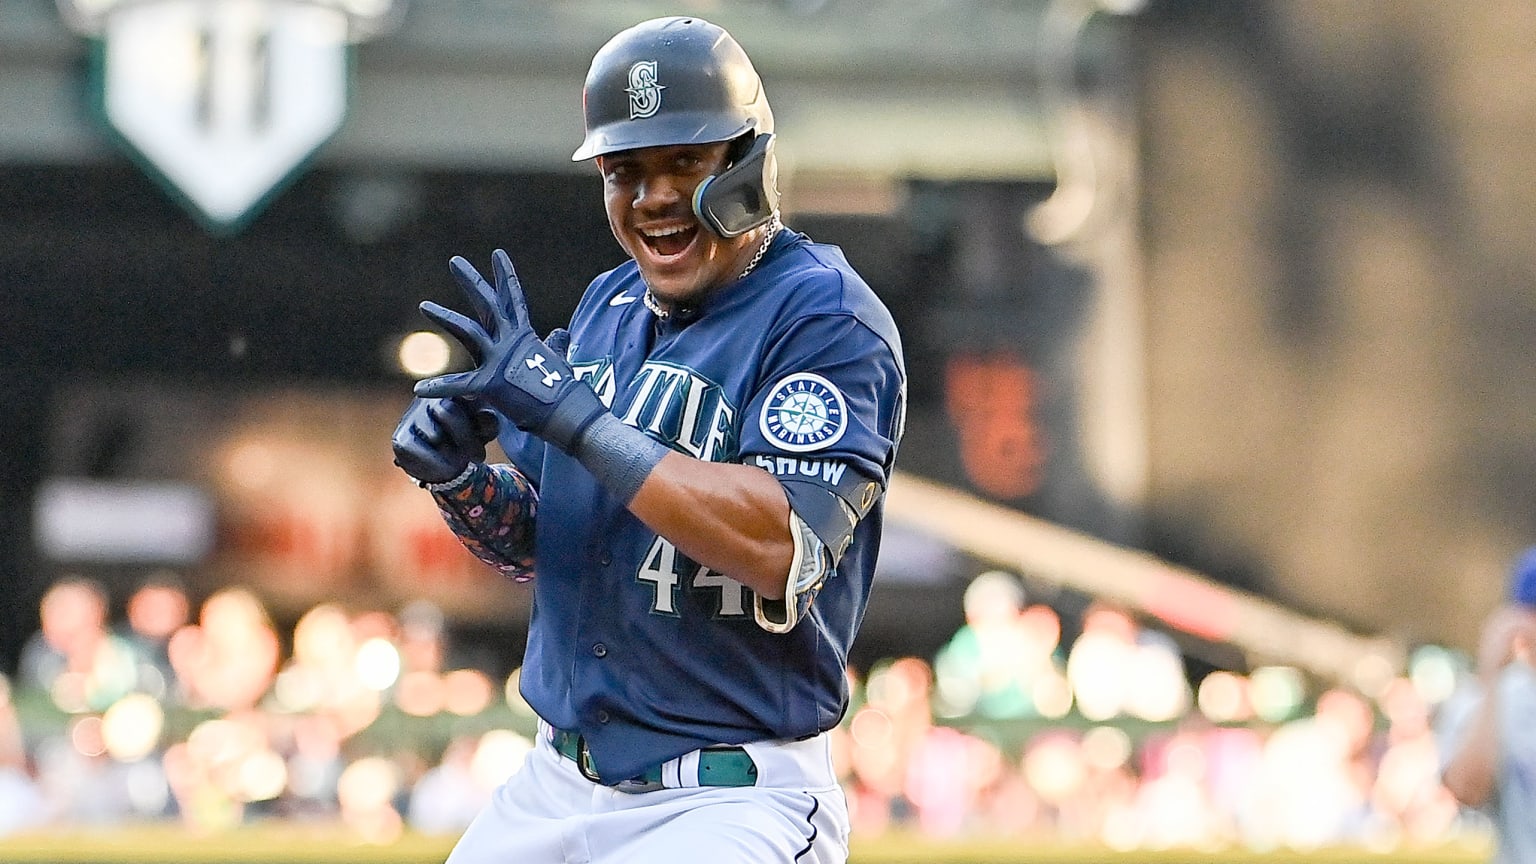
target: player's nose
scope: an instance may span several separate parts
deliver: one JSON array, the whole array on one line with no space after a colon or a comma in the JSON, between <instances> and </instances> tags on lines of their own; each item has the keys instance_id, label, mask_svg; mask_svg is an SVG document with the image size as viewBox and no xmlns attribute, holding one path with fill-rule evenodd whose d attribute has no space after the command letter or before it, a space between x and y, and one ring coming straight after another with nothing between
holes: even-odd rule
<instances>
[{"instance_id":1,"label":"player's nose","mask_svg":"<svg viewBox=\"0 0 1536 864\"><path fill-rule=\"evenodd\" d=\"M687 193L681 188L674 178L664 174L646 176L636 186L633 208L638 211L654 211L668 208L685 199L691 190Z\"/></svg>"}]
</instances>

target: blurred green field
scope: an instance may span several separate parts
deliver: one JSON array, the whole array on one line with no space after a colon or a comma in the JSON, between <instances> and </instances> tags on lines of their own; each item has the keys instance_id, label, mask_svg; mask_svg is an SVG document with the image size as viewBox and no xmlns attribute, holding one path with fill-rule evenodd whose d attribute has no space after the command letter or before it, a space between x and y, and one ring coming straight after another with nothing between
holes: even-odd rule
<instances>
[{"instance_id":1,"label":"blurred green field","mask_svg":"<svg viewBox=\"0 0 1536 864\"><path fill-rule=\"evenodd\" d=\"M74 833L35 835L0 839L0 862L7 864L323 864L428 864L445 860L453 839L410 835L388 845L363 844L346 838L334 829L286 825L257 827L200 838L170 825L98 832L79 828ZM914 836L896 835L854 842L852 864L1087 864L1091 862L1153 864L1351 864L1469 864L1487 861L1488 849L1458 847L1379 853L1357 849L1331 849L1307 852L1199 851L1188 850L1119 852L1085 846L1028 846L1015 841L937 841Z\"/></svg>"}]
</instances>

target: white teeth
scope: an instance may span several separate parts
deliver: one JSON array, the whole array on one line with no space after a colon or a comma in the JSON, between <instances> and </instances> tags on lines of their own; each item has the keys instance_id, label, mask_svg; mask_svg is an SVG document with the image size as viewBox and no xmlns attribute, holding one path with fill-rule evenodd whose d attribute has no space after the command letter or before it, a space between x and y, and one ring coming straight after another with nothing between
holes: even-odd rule
<instances>
[{"instance_id":1,"label":"white teeth","mask_svg":"<svg viewBox=\"0 0 1536 864\"><path fill-rule=\"evenodd\" d=\"M642 229L642 233L647 237L658 238L682 233L687 230L687 226L673 226L673 227L658 229Z\"/></svg>"}]
</instances>

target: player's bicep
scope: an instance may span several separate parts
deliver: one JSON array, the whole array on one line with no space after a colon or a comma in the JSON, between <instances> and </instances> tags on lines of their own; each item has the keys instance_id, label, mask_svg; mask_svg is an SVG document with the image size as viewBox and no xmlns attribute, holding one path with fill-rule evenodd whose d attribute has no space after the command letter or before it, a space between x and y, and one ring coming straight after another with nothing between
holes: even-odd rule
<instances>
[{"instance_id":1,"label":"player's bicep","mask_svg":"<svg viewBox=\"0 0 1536 864\"><path fill-rule=\"evenodd\" d=\"M837 465L883 483L889 478L902 431L906 393L905 373L895 349L851 315L830 315L799 321L770 352L759 388L749 403L742 425L740 452L750 457L761 455L791 461L777 462L769 470L782 479L792 473L802 480L835 487Z\"/></svg>"}]
</instances>

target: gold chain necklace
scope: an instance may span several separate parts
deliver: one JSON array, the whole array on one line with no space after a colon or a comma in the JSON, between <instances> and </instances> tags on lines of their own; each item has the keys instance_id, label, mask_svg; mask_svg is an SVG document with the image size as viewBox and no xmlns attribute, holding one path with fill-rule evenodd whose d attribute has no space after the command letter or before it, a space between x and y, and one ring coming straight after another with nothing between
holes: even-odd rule
<instances>
[{"instance_id":1,"label":"gold chain necklace","mask_svg":"<svg viewBox=\"0 0 1536 864\"><path fill-rule=\"evenodd\" d=\"M772 242L783 227L779 215L775 212L768 224L768 230L761 244L743 271L736 278L737 282L751 273L763 258ZM662 306L660 301L654 295L648 287L642 297L644 305L659 319L667 319L672 314L672 310Z\"/></svg>"}]
</instances>

